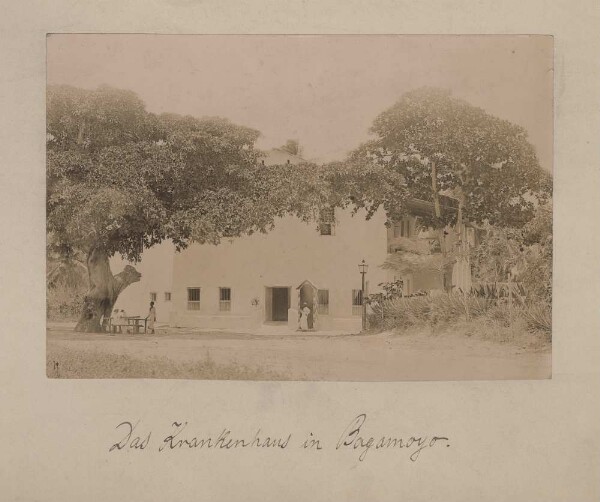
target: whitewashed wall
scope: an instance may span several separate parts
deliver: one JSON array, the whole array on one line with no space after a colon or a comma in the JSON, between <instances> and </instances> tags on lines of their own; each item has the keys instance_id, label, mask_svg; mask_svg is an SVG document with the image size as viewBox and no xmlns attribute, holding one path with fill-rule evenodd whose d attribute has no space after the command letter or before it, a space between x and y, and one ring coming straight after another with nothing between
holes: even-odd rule
<instances>
[{"instance_id":1,"label":"whitewashed wall","mask_svg":"<svg viewBox=\"0 0 600 502\"><path fill-rule=\"evenodd\" d=\"M306 224L293 217L286 217L277 222L275 230L265 235L261 234L240 238L214 246L194 246L174 256L172 323L180 326L241 327L262 323L265 318L265 287L291 287L291 308L298 307L298 286L305 280L311 281L318 289L329 289L329 326L356 325L357 319L352 313L352 290L362 288L358 265L364 257L369 266L367 278L372 293L377 289L377 284L387 280L388 274L380 268L387 255L387 236L383 212L378 213L369 221L365 221L363 212L352 217L349 211L337 211L334 235L321 236L315 223ZM219 312L219 287L230 287L233 291L231 312ZM187 310L187 289L191 287L201 287L201 303L199 311ZM252 307L252 299L259 299L259 307Z\"/></svg>"}]
</instances>

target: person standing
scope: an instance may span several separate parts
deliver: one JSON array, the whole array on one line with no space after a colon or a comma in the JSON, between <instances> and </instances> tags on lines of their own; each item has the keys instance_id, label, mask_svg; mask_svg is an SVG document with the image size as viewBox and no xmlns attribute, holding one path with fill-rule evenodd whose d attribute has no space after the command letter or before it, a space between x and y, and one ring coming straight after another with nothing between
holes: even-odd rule
<instances>
[{"instance_id":1,"label":"person standing","mask_svg":"<svg viewBox=\"0 0 600 502\"><path fill-rule=\"evenodd\" d=\"M311 311L307 303L304 303L302 308L300 312L300 330L303 331L308 331L309 328L308 323L308 318L311 313Z\"/></svg>"},{"instance_id":2,"label":"person standing","mask_svg":"<svg viewBox=\"0 0 600 502\"><path fill-rule=\"evenodd\" d=\"M119 333L122 333L124 329L126 333L129 333L127 314L125 310L121 308L119 315Z\"/></svg>"},{"instance_id":3,"label":"person standing","mask_svg":"<svg viewBox=\"0 0 600 502\"><path fill-rule=\"evenodd\" d=\"M151 300L148 316L146 317L147 323L148 321L147 328L147 329L152 331L151 332L153 335L155 332L154 327L156 319L156 310L154 306L154 302L152 301Z\"/></svg>"}]
</instances>

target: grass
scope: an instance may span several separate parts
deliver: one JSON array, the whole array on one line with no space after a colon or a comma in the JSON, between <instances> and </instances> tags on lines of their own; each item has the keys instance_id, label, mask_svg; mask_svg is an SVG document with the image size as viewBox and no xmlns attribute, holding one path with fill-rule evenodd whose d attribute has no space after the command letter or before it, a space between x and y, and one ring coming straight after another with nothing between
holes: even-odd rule
<instances>
[{"instance_id":1,"label":"grass","mask_svg":"<svg viewBox=\"0 0 600 502\"><path fill-rule=\"evenodd\" d=\"M208 355L202 361L186 362L175 362L165 357L149 357L144 359L136 358L126 355L113 354L100 351L75 350L62 347L49 347L47 351L47 374L48 378L85 379L114 378L142 378L228 380L284 380L285 376L258 368L254 369L235 363L224 365L218 365Z\"/></svg>"},{"instance_id":2,"label":"grass","mask_svg":"<svg viewBox=\"0 0 600 502\"><path fill-rule=\"evenodd\" d=\"M551 310L549 305L540 303L510 308L505 304L481 298L456 294L431 297L398 298L384 303L384 319L381 318L381 312L370 317L372 327L377 330L391 330L399 334L408 334L425 331L437 335L444 333L476 337L480 339L503 343L509 343L528 349L543 349L551 346Z\"/></svg>"},{"instance_id":3,"label":"grass","mask_svg":"<svg viewBox=\"0 0 600 502\"><path fill-rule=\"evenodd\" d=\"M459 321L441 326L437 329L440 335L446 333L461 336L471 337L492 342L504 344L510 344L524 349L533 350L543 350L550 347L550 338L544 331L529 331L525 322L522 318L517 318L509 324L490 318L486 316L468 321Z\"/></svg>"}]
</instances>

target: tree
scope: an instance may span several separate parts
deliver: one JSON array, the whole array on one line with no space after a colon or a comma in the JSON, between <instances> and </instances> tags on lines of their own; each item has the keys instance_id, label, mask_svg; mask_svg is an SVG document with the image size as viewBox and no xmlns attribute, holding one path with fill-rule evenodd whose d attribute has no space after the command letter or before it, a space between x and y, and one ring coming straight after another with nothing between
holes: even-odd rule
<instances>
[{"instance_id":1,"label":"tree","mask_svg":"<svg viewBox=\"0 0 600 502\"><path fill-rule=\"evenodd\" d=\"M368 207L371 215L382 205L388 217L388 224L409 213L411 199L419 199L432 203L432 215L420 217L423 225L436 229L442 257L404 252L387 260L386 267L399 271L411 267L416 270L435 270L442 276L448 273L454 261L464 258L464 249L446 249L445 227L468 220L474 223L521 228L532 218L536 208L550 197L552 186L551 176L540 168L533 146L528 142L526 131L521 127L493 116L465 101L452 97L449 91L431 88L422 88L405 93L397 103L376 118L371 129L374 139L363 144L350 155L349 162L355 170L369 170L372 175L366 185L359 181L353 188L353 192L362 194L353 201L356 207ZM455 210L443 211L443 202L449 197L457 202ZM462 225L456 225L458 243L463 242Z\"/></svg>"},{"instance_id":2,"label":"tree","mask_svg":"<svg viewBox=\"0 0 600 502\"><path fill-rule=\"evenodd\" d=\"M552 207L551 202L539 207L533 219L524 226L523 233L523 241L525 245L526 265L520 272L519 279L531 296L546 301L549 305L552 300L552 274L553 252L552 221Z\"/></svg>"},{"instance_id":3,"label":"tree","mask_svg":"<svg viewBox=\"0 0 600 502\"><path fill-rule=\"evenodd\" d=\"M550 302L552 294L552 215L551 202L537 208L534 217L520 230L509 228L488 227L485 237L473 254L472 261L475 276L480 281L486 283L504 282L509 280L521 283L529 299Z\"/></svg>"},{"instance_id":4,"label":"tree","mask_svg":"<svg viewBox=\"0 0 600 502\"><path fill-rule=\"evenodd\" d=\"M533 146L527 141L527 133L522 127L492 116L462 100L452 97L449 91L431 88L423 88L405 93L397 103L377 117L371 129L376 138L360 146L351 156L351 162L375 163L399 174L403 182L398 186L399 191L409 191L411 196L433 202L434 210L430 224L438 229L451 221L466 219L474 222L513 227L521 227L532 218L536 207L547 200L551 193L552 177L540 168ZM440 209L440 196L446 194L458 200L458 211L444 216Z\"/></svg>"},{"instance_id":5,"label":"tree","mask_svg":"<svg viewBox=\"0 0 600 502\"><path fill-rule=\"evenodd\" d=\"M327 198L325 186L319 183L319 175L312 165L290 166L261 166L257 161L259 153L254 147L259 132L219 118L200 119L173 115L154 115L146 111L143 102L132 92L105 87L94 90L84 90L66 86L48 88L47 112L47 229L57 247L67 254L80 250L85 253L90 285L76 330L87 332L101 331L100 318L109 315L120 292L141 277L131 264L114 276L109 265L109 258L117 253L134 263L140 259L143 250L168 239L181 251L192 242L217 244L220 240L271 228L275 218L291 212L305 219L311 219ZM302 185L303 177L315 183Z\"/></svg>"},{"instance_id":6,"label":"tree","mask_svg":"<svg viewBox=\"0 0 600 502\"><path fill-rule=\"evenodd\" d=\"M361 209L366 210L366 220L370 219L380 207L384 208L389 219L388 224L406 213L406 203L410 195L403 177L400 172L356 155L343 162L332 162L321 167L322 176L330 190L330 198L333 205L345 208L351 206L354 214Z\"/></svg>"},{"instance_id":7,"label":"tree","mask_svg":"<svg viewBox=\"0 0 600 502\"><path fill-rule=\"evenodd\" d=\"M48 287L52 288L59 287L77 288L81 287L85 284L87 276L87 269L85 265L85 259L78 250L68 247L61 249L53 243L53 236L49 235L47 239L47 251L46 255L47 271L46 278Z\"/></svg>"}]
</instances>

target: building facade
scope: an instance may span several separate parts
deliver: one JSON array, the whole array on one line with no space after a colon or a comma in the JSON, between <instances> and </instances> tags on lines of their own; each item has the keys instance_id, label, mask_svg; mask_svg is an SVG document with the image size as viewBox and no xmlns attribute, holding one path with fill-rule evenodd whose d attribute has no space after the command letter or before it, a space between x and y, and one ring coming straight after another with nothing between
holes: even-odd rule
<instances>
[{"instance_id":1,"label":"building facade","mask_svg":"<svg viewBox=\"0 0 600 502\"><path fill-rule=\"evenodd\" d=\"M354 329L361 324L361 277L358 266L363 259L369 264L367 291L374 291L379 283L389 280L390 274L379 267L387 256L385 218L382 212L367 222L362 214L352 215L346 211L336 215L335 222L325 229L316 224L309 224L293 217L281 218L271 232L239 238L213 246L207 245L193 246L173 257L173 305L170 322L177 326L200 326L210 328L246 328L266 323L287 323L294 329L298 320L298 310L306 303L313 312L315 329Z\"/></svg>"},{"instance_id":2,"label":"building facade","mask_svg":"<svg viewBox=\"0 0 600 502\"><path fill-rule=\"evenodd\" d=\"M369 267L366 276L366 294L378 292L382 283L400 279L404 284L404 294L409 295L419 291L443 290L449 287L444 281L451 281L450 287L470 290L470 269L468 260L455 263L448 279L433 271L399 275L380 267L403 239L421 240L427 246L430 235L425 231L418 231L418 216L408 217L389 228L385 226L385 215L380 210L368 222L360 211L353 216L350 211L335 211L335 220L327 226L307 223L291 216L280 219L270 233L235 238L217 245L193 245L178 254L168 242L148 251L137 268L142 274L142 281L127 288L121 295L118 308L123 308L130 314L146 313L149 300L155 301L159 320L173 326L227 329L252 329L263 324L287 324L292 330L297 328L299 309L306 303L313 313L312 326L318 330L359 330L361 325L362 284L358 266L364 258ZM447 235L450 247L458 239L454 228ZM462 230L468 235L470 230L466 227Z\"/></svg>"},{"instance_id":3,"label":"building facade","mask_svg":"<svg viewBox=\"0 0 600 502\"><path fill-rule=\"evenodd\" d=\"M332 210L317 223L306 223L293 216L278 219L273 230L266 234L255 234L222 241L219 245L193 245L178 254L168 242L146 251L137 268L142 274L141 281L127 288L118 300L118 306L131 315L146 314L150 300L155 301L159 322L168 322L171 326L215 329L248 330L267 324L287 325L292 331L298 328L299 309L306 304L311 310L309 326L316 330L360 330L362 318L362 278L358 266L364 259L369 267L366 276L365 294L380 292L382 283L403 280L403 293L409 295L419 291L462 289L467 292L472 285L468 257L456 261L447 275L432 271L397 274L381 267L388 256L410 241L412 246L430 246L434 239L428 230L419 227L419 212L432 212L432 204L422 201L413 201L414 214L388 227L382 209L367 221L363 209L354 214L349 210ZM473 244L472 228L462 225L446 232L446 249L467 248ZM296 163L302 159L278 149L273 155L277 163L289 162Z\"/></svg>"}]
</instances>

